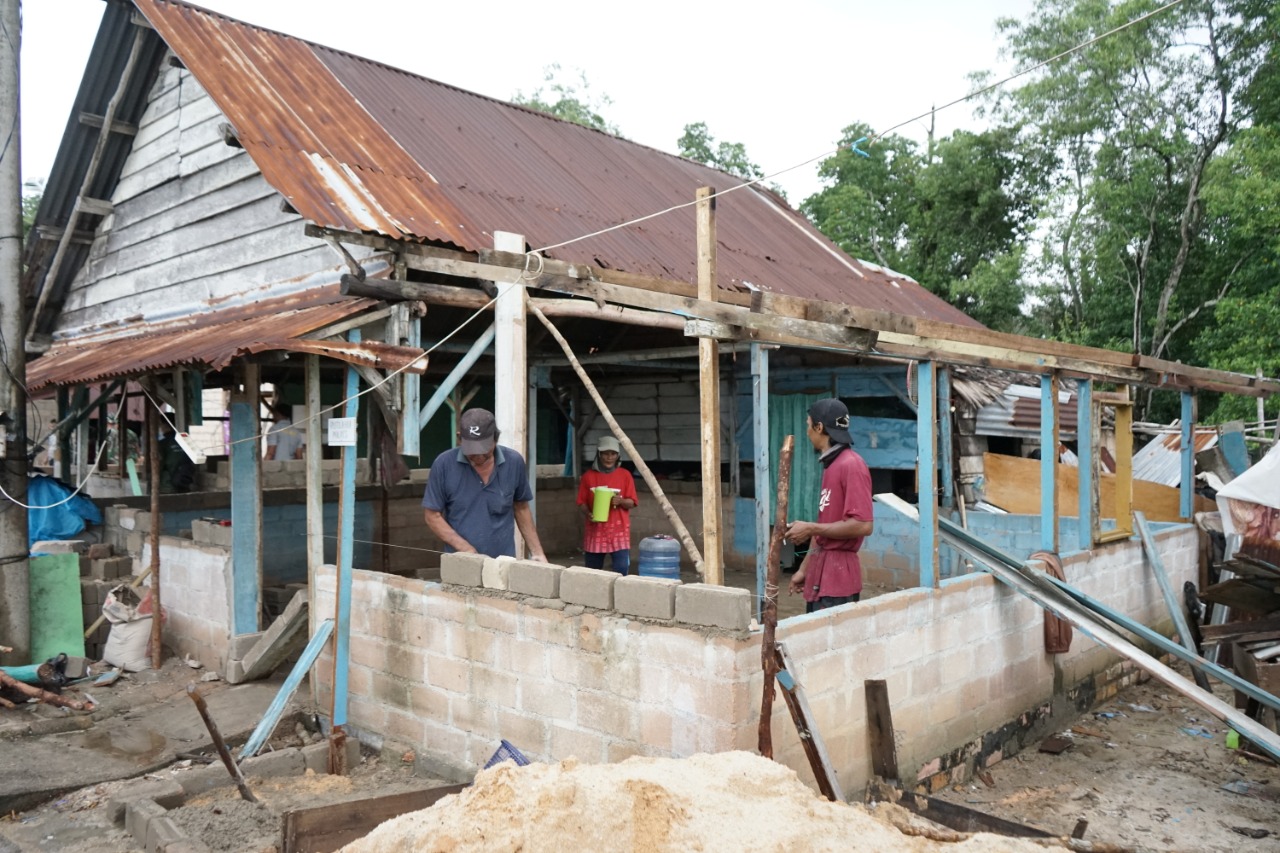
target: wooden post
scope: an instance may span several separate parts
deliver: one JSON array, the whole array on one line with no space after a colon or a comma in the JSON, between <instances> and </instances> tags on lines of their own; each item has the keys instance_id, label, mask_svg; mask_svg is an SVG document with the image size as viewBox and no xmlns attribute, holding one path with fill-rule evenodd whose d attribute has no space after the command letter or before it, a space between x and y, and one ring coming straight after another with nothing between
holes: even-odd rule
<instances>
[{"instance_id":1,"label":"wooden post","mask_svg":"<svg viewBox=\"0 0 1280 853\"><path fill-rule=\"evenodd\" d=\"M259 603L261 592L262 535L262 459L261 436L260 371L257 364L243 364L239 372L240 390L233 393L230 406L230 448L232 547L232 634L237 635L259 631Z\"/></svg>"},{"instance_id":2,"label":"wooden post","mask_svg":"<svg viewBox=\"0 0 1280 853\"><path fill-rule=\"evenodd\" d=\"M1195 393L1191 391L1183 391L1181 395L1181 437L1182 441L1180 459L1181 464L1180 505L1180 516L1183 520L1190 521L1194 510L1195 485L1194 474L1196 403Z\"/></svg>"},{"instance_id":3,"label":"wooden post","mask_svg":"<svg viewBox=\"0 0 1280 853\"><path fill-rule=\"evenodd\" d=\"M750 349L752 384L752 406L754 457L755 537L757 551L757 615L762 620L766 586L769 567L767 552L771 534L768 520L770 467L769 460L769 366L768 349L757 343L752 343Z\"/></svg>"},{"instance_id":4,"label":"wooden post","mask_svg":"<svg viewBox=\"0 0 1280 853\"><path fill-rule=\"evenodd\" d=\"M1077 412L1078 484L1078 517L1077 546L1080 550L1090 551L1093 546L1093 521L1097 504L1095 500L1097 476L1096 455L1093 439L1093 388L1091 379L1080 379L1078 383Z\"/></svg>"},{"instance_id":5,"label":"wooden post","mask_svg":"<svg viewBox=\"0 0 1280 853\"><path fill-rule=\"evenodd\" d=\"M513 271L516 282L495 282L499 295L494 305L495 351L494 385L495 397L494 415L501 433L500 443L515 449L527 461L530 457L527 438L528 398L526 387L528 370L526 324L526 296L524 284L518 280L518 273ZM494 234L495 250L519 253L526 251L524 236L497 230ZM526 554L523 538L517 529L515 533L516 557L522 557Z\"/></svg>"},{"instance_id":6,"label":"wooden post","mask_svg":"<svg viewBox=\"0 0 1280 853\"><path fill-rule=\"evenodd\" d=\"M764 678L760 720L758 726L758 750L763 757L772 758L771 717L778 663L775 635L777 620L777 599L780 581L780 559L781 545L786 529L792 461L794 449L794 435L788 435L784 440L779 456L779 482L777 490L777 505L767 561L768 574L762 611L762 646L761 655Z\"/></svg>"},{"instance_id":7,"label":"wooden post","mask_svg":"<svg viewBox=\"0 0 1280 853\"><path fill-rule=\"evenodd\" d=\"M723 585L723 555L720 535L721 517L721 453L718 344L714 338L700 337L698 342L699 356L701 446L702 466L703 550L706 569L703 580L710 584ZM711 186L697 189L697 254L698 298L705 301L716 301L716 265L715 190Z\"/></svg>"},{"instance_id":8,"label":"wooden post","mask_svg":"<svg viewBox=\"0 0 1280 853\"><path fill-rule=\"evenodd\" d=\"M616 438L630 457L674 528L700 575L704 573L703 558L687 529L665 495L658 481L629 438L614 418L589 376L577 359L568 343L546 316L536 305L530 304L529 310L548 330L560 346Z\"/></svg>"},{"instance_id":9,"label":"wooden post","mask_svg":"<svg viewBox=\"0 0 1280 853\"><path fill-rule=\"evenodd\" d=\"M1041 376L1041 475L1040 479L1041 497L1041 549L1055 554L1059 552L1057 474L1059 435L1059 423L1058 376L1055 372Z\"/></svg>"},{"instance_id":10,"label":"wooden post","mask_svg":"<svg viewBox=\"0 0 1280 853\"><path fill-rule=\"evenodd\" d=\"M158 431L161 420L157 407L157 382L153 376L146 380L149 392L146 409L147 454L150 479L150 527L149 542L152 554L150 559L152 620L150 646L151 661L153 669L160 669L162 662L162 625L160 555L160 535L161 521L160 498L162 462L159 451Z\"/></svg>"},{"instance_id":11,"label":"wooden post","mask_svg":"<svg viewBox=\"0 0 1280 853\"><path fill-rule=\"evenodd\" d=\"M356 446L343 446L342 451L342 476L339 495L338 534L336 561L335 617L333 689L331 718L332 726L329 744L328 765L330 773L344 776L347 771L344 728L348 714L348 695L354 531ZM359 420L359 376L355 368L348 365L346 372L344 417ZM356 344L362 339L358 328L348 332L348 340Z\"/></svg>"},{"instance_id":12,"label":"wooden post","mask_svg":"<svg viewBox=\"0 0 1280 853\"><path fill-rule=\"evenodd\" d=\"M867 725L871 756L873 774L896 785L899 780L898 762L887 685L885 680L865 680L864 687L867 715Z\"/></svg>"},{"instance_id":13,"label":"wooden post","mask_svg":"<svg viewBox=\"0 0 1280 853\"><path fill-rule=\"evenodd\" d=\"M917 364L918 380L917 427L918 447L918 504L920 516L919 551L919 585L926 588L937 587L939 582L938 562L939 558L937 484L936 438L937 434L936 411L936 364L931 361L922 361Z\"/></svg>"}]
</instances>

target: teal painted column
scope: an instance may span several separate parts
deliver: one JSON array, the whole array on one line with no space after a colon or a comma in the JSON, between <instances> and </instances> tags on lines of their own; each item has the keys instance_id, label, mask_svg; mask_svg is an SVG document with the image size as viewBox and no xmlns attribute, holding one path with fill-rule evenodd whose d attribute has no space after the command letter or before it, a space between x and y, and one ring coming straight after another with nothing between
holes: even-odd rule
<instances>
[{"instance_id":1,"label":"teal painted column","mask_svg":"<svg viewBox=\"0 0 1280 853\"><path fill-rule=\"evenodd\" d=\"M1041 505L1041 549L1054 553L1058 552L1059 535L1058 530L1059 516L1056 486L1057 476L1059 403L1056 375L1041 375L1041 407L1040 411L1041 425L1040 435L1041 445L1040 485Z\"/></svg>"},{"instance_id":2,"label":"teal painted column","mask_svg":"<svg viewBox=\"0 0 1280 853\"><path fill-rule=\"evenodd\" d=\"M750 362L752 381L752 413L754 456L754 479L757 588L756 608L757 618L761 618L768 568L767 561L771 538L770 519L771 497L769 415L768 407L769 395L769 365L768 350L756 342L750 345Z\"/></svg>"},{"instance_id":3,"label":"teal painted column","mask_svg":"<svg viewBox=\"0 0 1280 853\"><path fill-rule=\"evenodd\" d=\"M1195 397L1193 392L1183 391L1181 395L1181 453L1180 514L1181 518L1188 521L1192 518L1194 506L1194 466L1195 444L1194 428L1196 417Z\"/></svg>"},{"instance_id":4,"label":"teal painted column","mask_svg":"<svg viewBox=\"0 0 1280 853\"><path fill-rule=\"evenodd\" d=\"M951 372L949 367L944 365L936 374L937 386L938 455L942 485L940 499L941 507L950 514L956 508L956 491L954 471L953 444L954 423L951 402Z\"/></svg>"},{"instance_id":5,"label":"teal painted column","mask_svg":"<svg viewBox=\"0 0 1280 853\"><path fill-rule=\"evenodd\" d=\"M1093 427L1092 380L1082 378L1078 383L1077 417L1078 483L1078 516L1077 545L1080 550L1091 550L1093 544L1092 537L1094 504L1093 499L1094 483L1096 476L1095 459L1096 453L1093 444Z\"/></svg>"},{"instance_id":6,"label":"teal painted column","mask_svg":"<svg viewBox=\"0 0 1280 853\"><path fill-rule=\"evenodd\" d=\"M232 545L232 633L236 635L258 632L262 546L261 431L259 395L260 387L258 366L250 364L242 368L242 387L232 397L230 405L230 453Z\"/></svg>"},{"instance_id":7,"label":"teal painted column","mask_svg":"<svg viewBox=\"0 0 1280 853\"><path fill-rule=\"evenodd\" d=\"M344 446L341 452L342 469L339 499L337 556L335 658L332 724L336 726L346 725L347 719L349 691L348 686L353 557L355 482L357 446ZM358 419L359 409L359 376L354 366L347 366L346 371L344 418ZM348 333L348 340L353 343L360 343L361 333L355 328Z\"/></svg>"},{"instance_id":8,"label":"teal painted column","mask_svg":"<svg viewBox=\"0 0 1280 853\"><path fill-rule=\"evenodd\" d=\"M936 446L937 428L937 375L935 362L925 361L917 365L918 383L917 435L918 441L918 504L920 520L919 553L919 583L921 587L937 587L939 578L938 565L939 548L938 543L937 468Z\"/></svg>"}]
</instances>

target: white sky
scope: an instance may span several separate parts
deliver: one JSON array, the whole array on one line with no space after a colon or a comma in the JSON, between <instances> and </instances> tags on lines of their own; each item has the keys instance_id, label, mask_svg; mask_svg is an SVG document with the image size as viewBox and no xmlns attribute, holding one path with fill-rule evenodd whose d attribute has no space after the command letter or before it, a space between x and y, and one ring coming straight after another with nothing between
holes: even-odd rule
<instances>
[{"instance_id":1,"label":"white sky","mask_svg":"<svg viewBox=\"0 0 1280 853\"><path fill-rule=\"evenodd\" d=\"M226 15L396 66L427 77L501 99L538 88L547 64L583 70L595 96L608 95L614 103L603 114L628 138L672 153L685 124L704 120L716 141L743 142L751 159L771 174L832 151L842 128L860 119L882 130L968 93L970 71L1007 69L999 57L994 23L999 16L1025 17L1035 0L790 0L786 2L658 0L635 4L547 0L543 3L479 2L350 3L322 0L206 0L201 5ZM30 0L23 4L22 81L22 155L24 180L48 176L105 4L102 0ZM814 163L775 178L796 206L820 187ZM978 128L967 104L938 114L939 135L961 127ZM923 140L927 122L919 122L896 132Z\"/></svg>"}]
</instances>

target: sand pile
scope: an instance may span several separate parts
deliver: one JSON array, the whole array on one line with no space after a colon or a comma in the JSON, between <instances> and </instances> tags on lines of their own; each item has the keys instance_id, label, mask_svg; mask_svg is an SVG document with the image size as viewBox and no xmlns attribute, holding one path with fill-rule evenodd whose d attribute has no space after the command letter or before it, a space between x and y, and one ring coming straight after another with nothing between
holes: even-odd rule
<instances>
[{"instance_id":1,"label":"sand pile","mask_svg":"<svg viewBox=\"0 0 1280 853\"><path fill-rule=\"evenodd\" d=\"M679 760L635 757L616 765L581 765L575 760L518 767L508 762L481 773L471 787L424 810L385 822L364 838L343 848L344 853L402 853L408 851L439 853L584 850L626 853L699 850L732 851L1044 851L1038 843L983 834L968 836L954 844L906 835L880 818L898 807L881 806L870 812L862 806L830 803L800 782L792 770L752 753L732 752Z\"/></svg>"}]
</instances>

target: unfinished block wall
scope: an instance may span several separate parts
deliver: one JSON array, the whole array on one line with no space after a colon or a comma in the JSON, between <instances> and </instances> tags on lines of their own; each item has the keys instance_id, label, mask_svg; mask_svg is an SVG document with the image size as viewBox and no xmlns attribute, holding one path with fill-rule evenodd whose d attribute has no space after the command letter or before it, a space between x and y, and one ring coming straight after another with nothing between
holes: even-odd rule
<instances>
[{"instance_id":1,"label":"unfinished block wall","mask_svg":"<svg viewBox=\"0 0 1280 853\"><path fill-rule=\"evenodd\" d=\"M644 619L566 604L562 599L505 594L359 571L354 573L349 714L354 727L371 738L411 749L430 764L466 773L481 767L504 737L538 760L614 761L632 754L669 755L755 747L761 686L759 635L709 630L669 619ZM940 588L903 590L847 607L785 620L779 629L846 791L858 790L870 777L863 681L887 680L903 778L934 790L1017 751L1052 719L1117 689L1116 680L1131 677L1114 655L1077 633L1069 654L1044 654L1041 610L984 572L945 581ZM1169 617L1138 542L1123 542L1066 560L1067 580L1109 606L1162 630ZM1155 534L1173 584L1195 577L1197 538L1191 527L1175 527ZM812 783L812 774L781 698L773 712L775 756ZM327 568L317 578L318 612L332 612L335 575ZM328 701L330 662L316 667L324 703Z\"/></svg>"}]
</instances>

